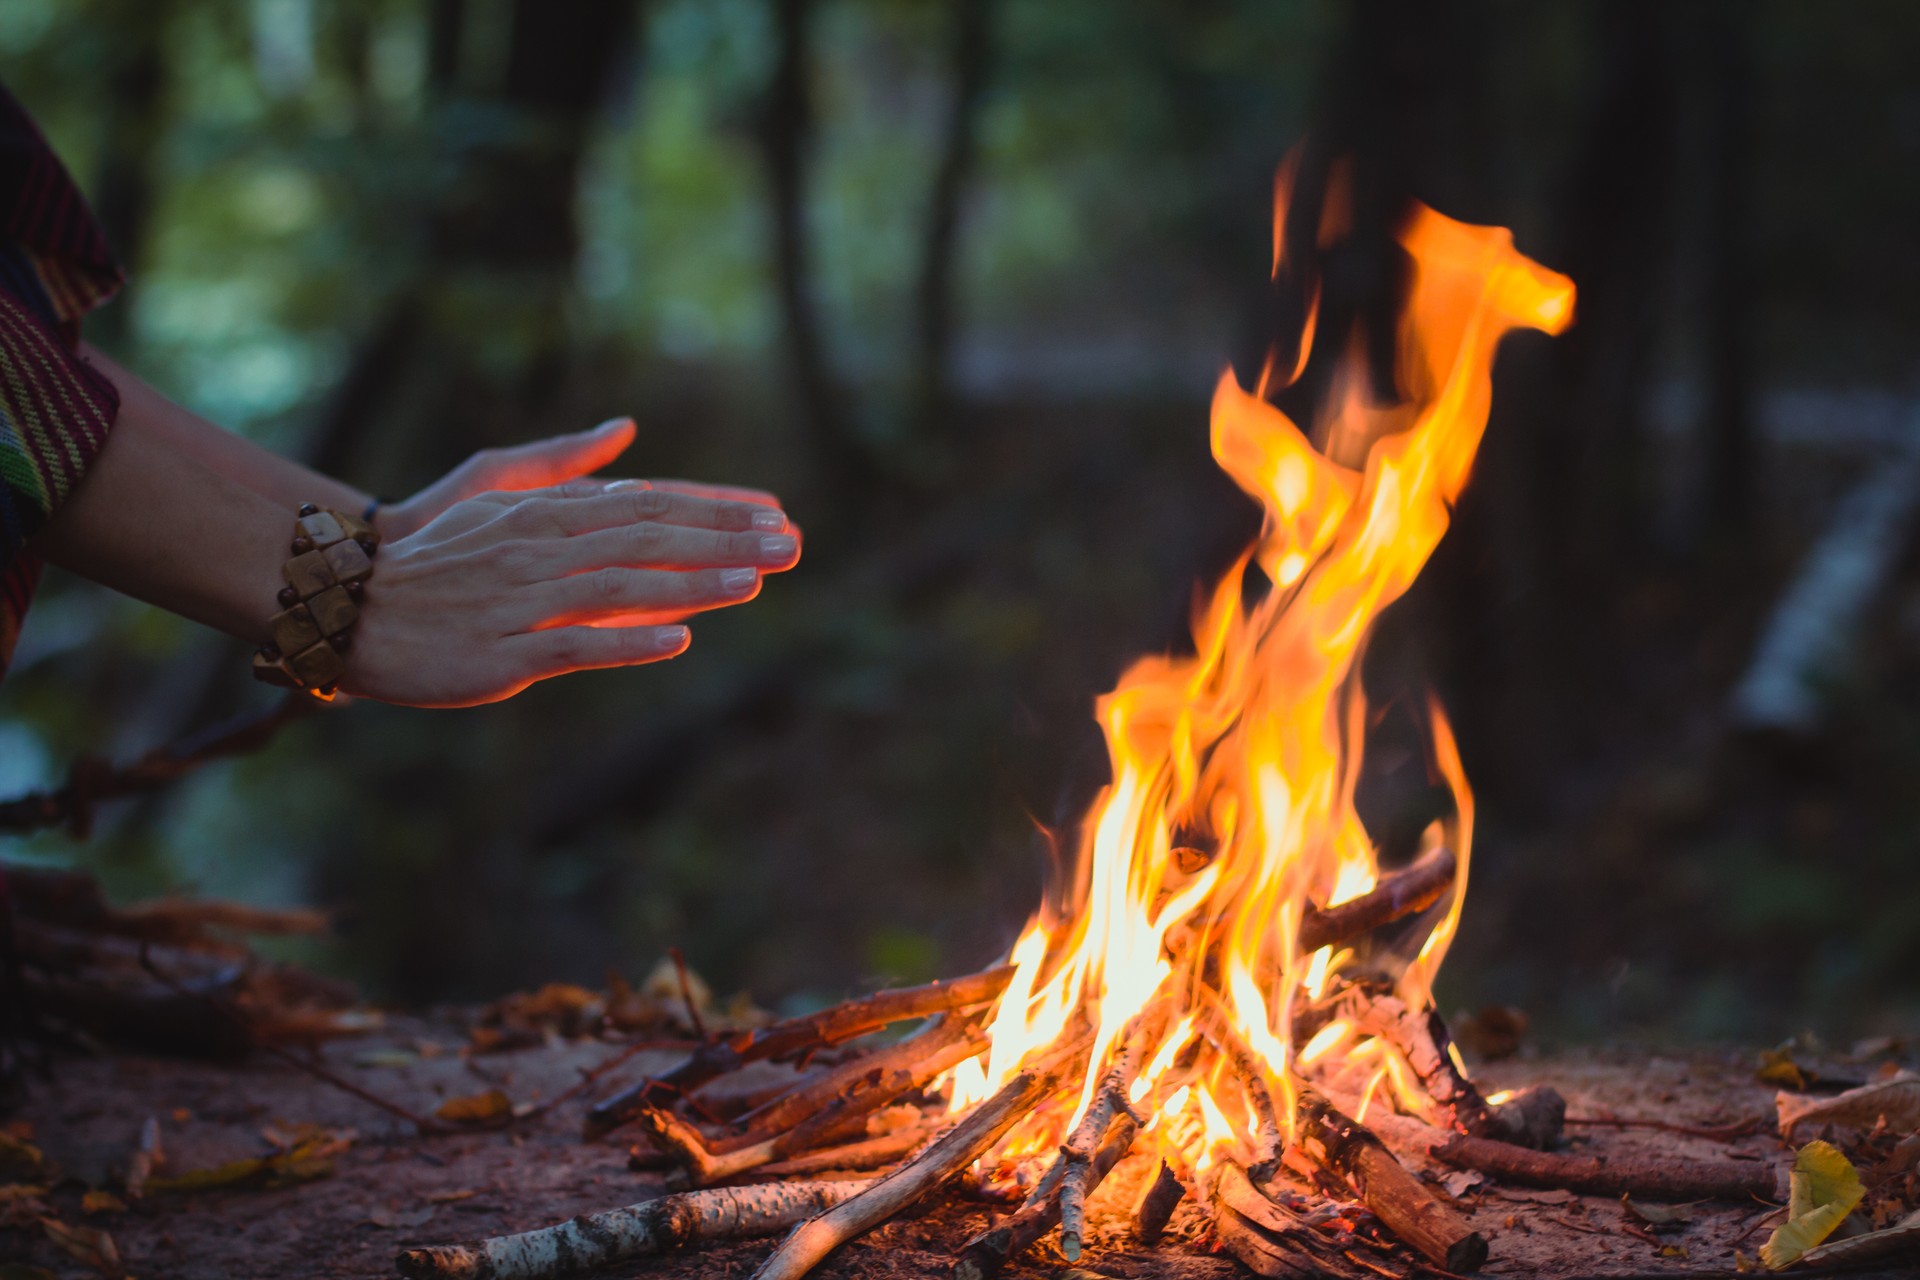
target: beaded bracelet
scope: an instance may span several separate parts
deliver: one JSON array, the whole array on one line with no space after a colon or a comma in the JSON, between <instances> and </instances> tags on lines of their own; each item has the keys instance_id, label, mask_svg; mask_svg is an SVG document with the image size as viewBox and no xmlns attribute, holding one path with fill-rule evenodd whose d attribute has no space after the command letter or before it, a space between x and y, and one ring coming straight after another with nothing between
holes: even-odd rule
<instances>
[{"instance_id":1,"label":"beaded bracelet","mask_svg":"<svg viewBox=\"0 0 1920 1280\"><path fill-rule=\"evenodd\" d=\"M346 668L343 654L349 647L351 630L359 619L359 605L381 537L370 523L358 517L306 503L299 508L291 552L282 570L287 585L277 594L282 610L269 620L270 640L252 659L254 677L275 686L304 689L325 701L333 697Z\"/></svg>"}]
</instances>

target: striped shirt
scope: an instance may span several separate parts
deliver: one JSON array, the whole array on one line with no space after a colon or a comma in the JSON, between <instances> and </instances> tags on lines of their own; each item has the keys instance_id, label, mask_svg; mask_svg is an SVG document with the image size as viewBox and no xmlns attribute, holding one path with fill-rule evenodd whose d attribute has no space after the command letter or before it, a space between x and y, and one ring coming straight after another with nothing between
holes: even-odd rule
<instances>
[{"instance_id":1,"label":"striped shirt","mask_svg":"<svg viewBox=\"0 0 1920 1280\"><path fill-rule=\"evenodd\" d=\"M31 542L99 453L119 407L113 384L78 354L80 318L116 292L124 278L84 200L31 118L6 89L0 85L0 674L4 674L42 568Z\"/></svg>"}]
</instances>

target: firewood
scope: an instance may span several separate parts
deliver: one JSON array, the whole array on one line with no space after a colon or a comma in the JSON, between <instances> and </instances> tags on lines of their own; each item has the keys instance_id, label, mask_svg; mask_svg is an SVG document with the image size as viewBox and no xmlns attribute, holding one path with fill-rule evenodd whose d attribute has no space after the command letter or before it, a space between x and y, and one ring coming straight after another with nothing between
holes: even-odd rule
<instances>
[{"instance_id":1,"label":"firewood","mask_svg":"<svg viewBox=\"0 0 1920 1280\"><path fill-rule=\"evenodd\" d=\"M1162 1238L1173 1213L1186 1194L1186 1186L1163 1160L1156 1176L1145 1188L1132 1211L1132 1231L1135 1239L1144 1246L1153 1247Z\"/></svg>"},{"instance_id":2,"label":"firewood","mask_svg":"<svg viewBox=\"0 0 1920 1280\"><path fill-rule=\"evenodd\" d=\"M1340 1239L1318 1229L1285 1204L1255 1187L1242 1167L1229 1159L1216 1167L1208 1179L1208 1195L1217 1239L1255 1273L1278 1280L1356 1275L1356 1269L1347 1264Z\"/></svg>"},{"instance_id":3,"label":"firewood","mask_svg":"<svg viewBox=\"0 0 1920 1280\"><path fill-rule=\"evenodd\" d=\"M936 1125L919 1123L861 1141L814 1150L798 1156L762 1166L754 1171L756 1177L799 1177L823 1172L869 1170L891 1164L909 1155L940 1131Z\"/></svg>"},{"instance_id":4,"label":"firewood","mask_svg":"<svg viewBox=\"0 0 1920 1280\"><path fill-rule=\"evenodd\" d=\"M1071 1263L1079 1260L1085 1217L1085 1201L1093 1185L1092 1166L1097 1147L1122 1116L1137 1126L1145 1120L1133 1112L1129 1098L1136 1079L1150 1052L1157 1048L1173 1016L1175 1005L1171 1000L1157 1000L1124 1030L1111 1064L1098 1083L1085 1112L1061 1148L1062 1171L1059 1186L1059 1213L1062 1252Z\"/></svg>"},{"instance_id":5,"label":"firewood","mask_svg":"<svg viewBox=\"0 0 1920 1280\"><path fill-rule=\"evenodd\" d=\"M1761 1162L1700 1160L1660 1156L1579 1156L1539 1152L1495 1140L1471 1137L1456 1137L1431 1149L1432 1156L1455 1167L1476 1170L1503 1182L1612 1197L1631 1195L1648 1199L1680 1201L1716 1199L1777 1201L1782 1198L1780 1173L1772 1166Z\"/></svg>"},{"instance_id":6,"label":"firewood","mask_svg":"<svg viewBox=\"0 0 1920 1280\"><path fill-rule=\"evenodd\" d=\"M1330 907L1308 906L1301 915L1297 949L1307 955L1323 947L1339 945L1385 925L1421 912L1440 900L1452 888L1457 872L1457 859L1450 849L1440 846L1425 852L1402 870L1382 876L1373 889L1347 901Z\"/></svg>"},{"instance_id":7,"label":"firewood","mask_svg":"<svg viewBox=\"0 0 1920 1280\"><path fill-rule=\"evenodd\" d=\"M753 1060L780 1060L847 1041L892 1024L985 1005L998 997L1012 977L1013 968L1005 966L965 977L882 992L764 1028L727 1035L706 1046L663 1075L638 1082L592 1106L584 1121L583 1136L590 1141L629 1123L644 1106L661 1098L684 1094Z\"/></svg>"},{"instance_id":8,"label":"firewood","mask_svg":"<svg viewBox=\"0 0 1920 1280\"><path fill-rule=\"evenodd\" d=\"M409 1280L544 1280L583 1273L621 1260L680 1248L770 1234L854 1198L873 1184L867 1181L792 1181L685 1192L601 1213L583 1215L550 1227L458 1245L411 1249L398 1254L397 1269Z\"/></svg>"},{"instance_id":9,"label":"firewood","mask_svg":"<svg viewBox=\"0 0 1920 1280\"><path fill-rule=\"evenodd\" d=\"M1085 1042L1079 1042L1015 1074L1000 1090L919 1155L873 1184L858 1196L798 1226L754 1274L753 1280L800 1280L835 1249L904 1210L979 1158L1054 1090L1085 1054Z\"/></svg>"},{"instance_id":10,"label":"firewood","mask_svg":"<svg viewBox=\"0 0 1920 1280\"><path fill-rule=\"evenodd\" d=\"M952 1271L953 1280L993 1280L1008 1261L1044 1237L1056 1224L1063 1224L1063 1194L1069 1166L1064 1160L1055 1163L1018 1211L1005 1221L970 1239L957 1255ZM1131 1148L1139 1128L1132 1117L1123 1114L1114 1119L1104 1141L1086 1164L1083 1197L1097 1187Z\"/></svg>"},{"instance_id":11,"label":"firewood","mask_svg":"<svg viewBox=\"0 0 1920 1280\"><path fill-rule=\"evenodd\" d=\"M636 1117L656 1145L676 1156L695 1185L707 1185L791 1156L863 1133L867 1116L896 1099L923 1088L961 1062L978 1055L988 1046L985 1031L976 1025L956 1039L936 1037L930 1046L919 1046L916 1053L889 1062L876 1072L865 1070L844 1085L842 1094L790 1130L749 1146L726 1150L713 1150L694 1127L662 1109L649 1108Z\"/></svg>"},{"instance_id":12,"label":"firewood","mask_svg":"<svg viewBox=\"0 0 1920 1280\"><path fill-rule=\"evenodd\" d=\"M1374 1134L1342 1113L1314 1089L1303 1086L1298 1092L1296 1141L1320 1165L1340 1175L1353 1187L1359 1199L1399 1238L1432 1263L1457 1273L1475 1271L1487 1258L1487 1242L1456 1212L1445 1205L1401 1165Z\"/></svg>"},{"instance_id":13,"label":"firewood","mask_svg":"<svg viewBox=\"0 0 1920 1280\"><path fill-rule=\"evenodd\" d=\"M1274 1096L1267 1064L1235 1028L1227 1011L1216 994L1208 993L1203 997L1212 1007L1212 1016L1201 1024L1203 1037L1224 1056L1245 1090L1255 1121L1255 1156L1248 1168L1253 1177L1264 1180L1277 1169L1285 1142L1284 1132L1280 1122L1280 1105Z\"/></svg>"}]
</instances>

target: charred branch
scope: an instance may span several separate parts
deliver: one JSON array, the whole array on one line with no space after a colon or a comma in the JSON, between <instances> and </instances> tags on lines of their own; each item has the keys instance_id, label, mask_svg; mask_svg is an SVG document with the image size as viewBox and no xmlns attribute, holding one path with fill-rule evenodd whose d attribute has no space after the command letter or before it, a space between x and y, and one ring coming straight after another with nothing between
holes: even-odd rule
<instances>
[{"instance_id":1,"label":"charred branch","mask_svg":"<svg viewBox=\"0 0 1920 1280\"><path fill-rule=\"evenodd\" d=\"M771 1234L856 1197L872 1184L864 1181L785 1182L687 1192L597 1214L578 1216L564 1223L514 1235L494 1237L467 1244L405 1250L397 1256L398 1270L409 1280L537 1280L574 1275L626 1259L685 1247Z\"/></svg>"},{"instance_id":2,"label":"charred branch","mask_svg":"<svg viewBox=\"0 0 1920 1280\"><path fill-rule=\"evenodd\" d=\"M1458 1137L1432 1148L1431 1155L1455 1167L1479 1171L1506 1183L1596 1195L1629 1195L1656 1200L1686 1201L1716 1199L1773 1201L1781 1198L1780 1178L1772 1165L1747 1161L1710 1161L1657 1156L1579 1156L1539 1152L1508 1143L1476 1137Z\"/></svg>"},{"instance_id":3,"label":"charred branch","mask_svg":"<svg viewBox=\"0 0 1920 1280\"><path fill-rule=\"evenodd\" d=\"M1132 1231L1135 1239L1144 1246L1155 1246L1163 1235L1174 1211L1186 1194L1186 1188L1167 1163L1162 1161L1155 1179L1146 1186L1132 1212Z\"/></svg>"},{"instance_id":4,"label":"charred branch","mask_svg":"<svg viewBox=\"0 0 1920 1280\"><path fill-rule=\"evenodd\" d=\"M1354 1269L1345 1265L1339 1241L1329 1237L1286 1205L1256 1189L1241 1166L1229 1161L1220 1165L1210 1181L1211 1210L1216 1237L1225 1248L1256 1274L1275 1280L1311 1280L1351 1274Z\"/></svg>"},{"instance_id":5,"label":"charred branch","mask_svg":"<svg viewBox=\"0 0 1920 1280\"><path fill-rule=\"evenodd\" d=\"M1314 1161L1344 1178L1360 1199L1391 1232L1432 1263L1457 1273L1475 1271L1487 1258L1487 1242L1459 1214L1441 1202L1397 1161L1374 1134L1341 1112L1316 1091L1302 1087L1297 1103L1298 1144Z\"/></svg>"},{"instance_id":6,"label":"charred branch","mask_svg":"<svg viewBox=\"0 0 1920 1280\"><path fill-rule=\"evenodd\" d=\"M1336 946L1388 924L1418 913L1437 903L1452 887L1457 873L1457 859L1451 850L1443 846L1429 850L1404 869L1382 877L1371 891L1331 907L1307 906L1301 917L1298 951L1306 955L1327 946Z\"/></svg>"},{"instance_id":7,"label":"charred branch","mask_svg":"<svg viewBox=\"0 0 1920 1280\"><path fill-rule=\"evenodd\" d=\"M664 1074L626 1088L590 1108L584 1124L584 1136L591 1141L634 1119L644 1107L685 1094L754 1060L778 1061L839 1044L895 1023L978 1007L998 997L1012 977L1012 968L1004 967L961 978L888 991L764 1028L730 1035L706 1046Z\"/></svg>"},{"instance_id":8,"label":"charred branch","mask_svg":"<svg viewBox=\"0 0 1920 1280\"><path fill-rule=\"evenodd\" d=\"M957 1256L952 1272L953 1280L993 1280L1007 1262L1044 1237L1058 1223L1062 1229L1062 1252L1067 1252L1066 1196L1072 1168L1064 1159L1055 1163L1021 1208L1006 1221L968 1241ZM1084 1199L1129 1152L1139 1129L1131 1117L1124 1114L1115 1119L1105 1139L1086 1164L1079 1194L1081 1222L1073 1226L1073 1250L1068 1259L1078 1259L1080 1234L1084 1227Z\"/></svg>"}]
</instances>

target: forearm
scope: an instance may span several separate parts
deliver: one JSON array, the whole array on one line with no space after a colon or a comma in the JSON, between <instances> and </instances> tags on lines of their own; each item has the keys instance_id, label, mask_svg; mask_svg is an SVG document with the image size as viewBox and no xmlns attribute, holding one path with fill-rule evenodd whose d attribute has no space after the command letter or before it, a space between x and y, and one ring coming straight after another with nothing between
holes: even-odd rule
<instances>
[{"instance_id":1,"label":"forearm","mask_svg":"<svg viewBox=\"0 0 1920 1280\"><path fill-rule=\"evenodd\" d=\"M368 506L369 495L277 454L178 405L90 345L82 347L85 358L109 377L120 393L121 405L116 433L134 427L161 444L267 499L289 513L303 501L357 514Z\"/></svg>"},{"instance_id":2,"label":"forearm","mask_svg":"<svg viewBox=\"0 0 1920 1280\"><path fill-rule=\"evenodd\" d=\"M121 417L92 466L35 541L50 562L125 593L256 643L263 641L282 581L280 567L287 557L296 503L272 499L175 448L147 414L127 415L124 403Z\"/></svg>"}]
</instances>

